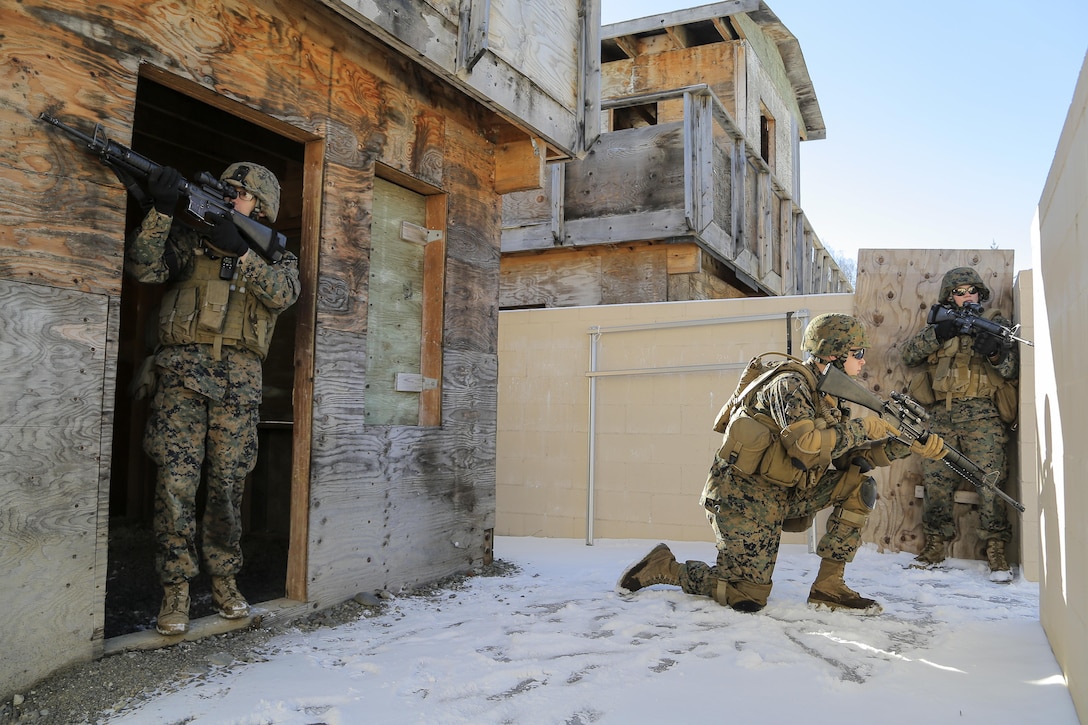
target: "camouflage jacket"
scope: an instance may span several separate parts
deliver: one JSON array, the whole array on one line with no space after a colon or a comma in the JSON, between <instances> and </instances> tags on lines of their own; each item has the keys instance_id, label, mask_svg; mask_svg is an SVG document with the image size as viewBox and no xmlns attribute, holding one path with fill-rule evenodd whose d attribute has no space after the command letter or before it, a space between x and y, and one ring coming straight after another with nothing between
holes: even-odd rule
<instances>
[{"instance_id":1,"label":"camouflage jacket","mask_svg":"<svg viewBox=\"0 0 1088 725\"><path fill-rule=\"evenodd\" d=\"M151 209L126 248L125 270L128 275L143 283L166 283L186 281L193 275L195 256L200 253L203 238L196 229ZM224 348L220 360L213 359L209 344L187 344L161 347L156 354L156 365L170 370L181 376L185 387L219 400L228 386L248 386L259 397L261 385L261 364L257 354L240 347ZM300 285L297 256L287 253L278 264L271 265L256 253L250 253L238 261L238 274L251 294L270 310L277 314L292 305L300 295Z\"/></svg>"},{"instance_id":2,"label":"camouflage jacket","mask_svg":"<svg viewBox=\"0 0 1088 725\"><path fill-rule=\"evenodd\" d=\"M989 370L996 373L996 379L1015 380L1019 373L1019 350L1015 344L1009 349L1007 354L996 364L991 363L989 359L973 351L974 338L970 335L960 335L942 343L936 339L936 325L928 325L902 345L901 360L908 367L927 365L931 376L936 374L940 356L950 350L971 351L970 366L974 369L985 372ZM976 399L965 397L954 396L949 403L950 407L958 403L961 408L965 407L973 409L973 414L967 418L993 414L994 409L988 395ZM996 312L986 317L1006 327L1012 327L1012 322ZM961 414L967 414L967 410L960 410Z\"/></svg>"},{"instance_id":3,"label":"camouflage jacket","mask_svg":"<svg viewBox=\"0 0 1088 725\"><path fill-rule=\"evenodd\" d=\"M849 452L869 445L864 426L859 418L851 418L849 403L826 395L818 412L813 390L803 375L791 371L774 377L757 392L754 407L759 412L769 415L780 428L785 428L801 420L822 418L828 422L828 428L835 431L836 441L831 452L832 460L838 459ZM893 440L884 444L884 452L889 460L909 455L909 446Z\"/></svg>"}]
</instances>

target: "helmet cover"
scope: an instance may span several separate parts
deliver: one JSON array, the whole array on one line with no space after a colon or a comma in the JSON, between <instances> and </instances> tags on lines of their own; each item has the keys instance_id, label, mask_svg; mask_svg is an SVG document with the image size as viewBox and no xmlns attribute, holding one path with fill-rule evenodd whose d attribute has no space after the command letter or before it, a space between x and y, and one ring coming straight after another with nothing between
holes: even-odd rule
<instances>
[{"instance_id":1,"label":"helmet cover","mask_svg":"<svg viewBox=\"0 0 1088 725\"><path fill-rule=\"evenodd\" d=\"M854 317L841 313L826 313L813 318L806 328L803 338L802 349L825 361L832 357L843 359L850 350L865 348L869 347L869 340L864 326Z\"/></svg>"},{"instance_id":2,"label":"helmet cover","mask_svg":"<svg viewBox=\"0 0 1088 725\"><path fill-rule=\"evenodd\" d=\"M220 176L220 181L239 189L243 189L253 194L258 200L258 209L271 223L276 220L280 205L280 185L274 174L266 167L250 162L236 162L227 167Z\"/></svg>"},{"instance_id":3,"label":"helmet cover","mask_svg":"<svg viewBox=\"0 0 1088 725\"><path fill-rule=\"evenodd\" d=\"M990 290L984 283L981 277L975 269L970 267L959 267L948 271L943 277L938 301L943 304L952 302L951 291L962 286L974 286L979 290L979 302L987 301L990 296Z\"/></svg>"}]
</instances>

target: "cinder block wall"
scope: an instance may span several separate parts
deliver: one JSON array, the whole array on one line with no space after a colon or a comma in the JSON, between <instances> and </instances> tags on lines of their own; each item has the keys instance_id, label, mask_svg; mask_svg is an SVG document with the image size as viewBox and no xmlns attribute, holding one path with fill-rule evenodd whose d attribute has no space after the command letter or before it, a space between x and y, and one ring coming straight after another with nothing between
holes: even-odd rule
<instances>
[{"instance_id":1,"label":"cinder block wall","mask_svg":"<svg viewBox=\"0 0 1088 725\"><path fill-rule=\"evenodd\" d=\"M791 348L799 358L803 328L811 317L826 312L852 312L853 295L824 295L510 311L499 314L499 404L496 531L498 535L607 539L637 538L698 541L714 541L698 498L720 436L710 428L717 413L734 388L744 363L761 352ZM591 526L587 525L591 486L593 515ZM790 540L803 544L804 534L793 534Z\"/></svg>"}]
</instances>

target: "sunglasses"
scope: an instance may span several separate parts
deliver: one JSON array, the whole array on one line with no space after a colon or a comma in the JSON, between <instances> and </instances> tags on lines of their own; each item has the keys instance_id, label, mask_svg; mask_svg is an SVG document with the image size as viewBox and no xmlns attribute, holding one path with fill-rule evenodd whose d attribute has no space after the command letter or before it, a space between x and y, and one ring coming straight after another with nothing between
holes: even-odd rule
<instances>
[{"instance_id":1,"label":"sunglasses","mask_svg":"<svg viewBox=\"0 0 1088 725\"><path fill-rule=\"evenodd\" d=\"M862 360L865 355L866 351L865 347L860 349L852 350L848 351L848 354L852 357L857 360Z\"/></svg>"},{"instance_id":2,"label":"sunglasses","mask_svg":"<svg viewBox=\"0 0 1088 725\"><path fill-rule=\"evenodd\" d=\"M951 295L956 296L964 296L976 294L978 293L978 288L974 286L967 287L957 288L951 291Z\"/></svg>"}]
</instances>

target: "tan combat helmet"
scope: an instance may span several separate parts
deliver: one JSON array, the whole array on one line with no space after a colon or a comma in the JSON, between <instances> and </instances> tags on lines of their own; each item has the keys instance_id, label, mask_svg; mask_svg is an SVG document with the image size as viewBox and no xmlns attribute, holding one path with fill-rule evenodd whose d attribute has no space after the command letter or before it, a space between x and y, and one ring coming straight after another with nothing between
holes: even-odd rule
<instances>
[{"instance_id":1,"label":"tan combat helmet","mask_svg":"<svg viewBox=\"0 0 1088 725\"><path fill-rule=\"evenodd\" d=\"M990 291L974 268L968 267L958 267L947 272L942 279L939 301L942 304L952 302L951 291L959 287L965 286L975 286L979 291L979 302L983 302L989 299Z\"/></svg>"},{"instance_id":2,"label":"tan combat helmet","mask_svg":"<svg viewBox=\"0 0 1088 725\"><path fill-rule=\"evenodd\" d=\"M835 357L840 360L844 359L850 350L869 347L869 340L864 326L854 317L841 313L826 313L813 318L807 326L803 338L802 349L823 360Z\"/></svg>"},{"instance_id":3,"label":"tan combat helmet","mask_svg":"<svg viewBox=\"0 0 1088 725\"><path fill-rule=\"evenodd\" d=\"M220 176L221 181L237 188L245 189L254 195L258 201L255 211L262 213L269 222L275 222L280 205L280 185L274 174L265 167L251 162L236 162L227 167Z\"/></svg>"}]
</instances>

